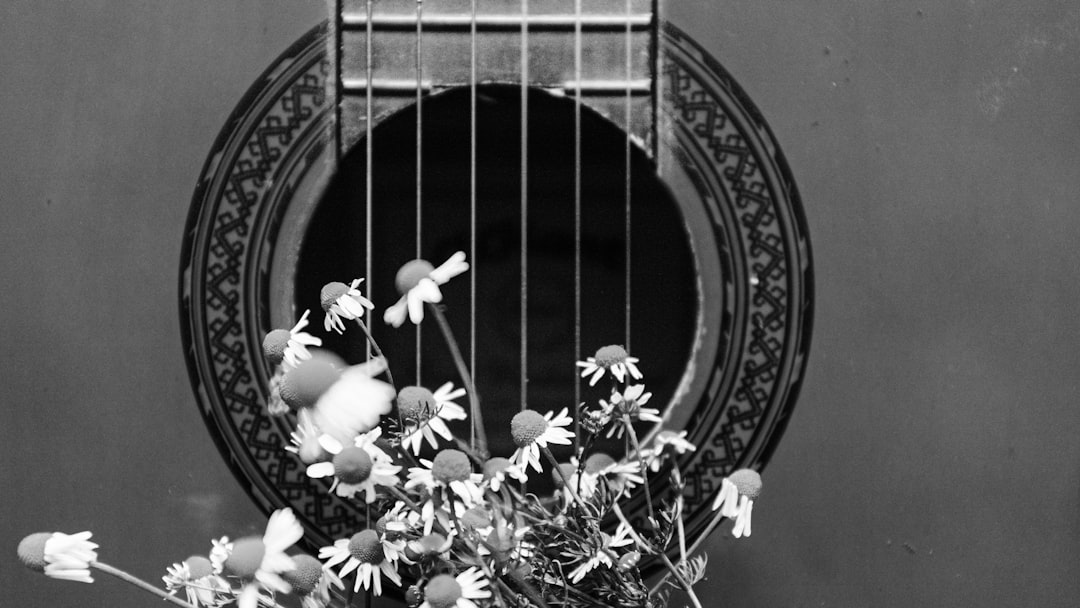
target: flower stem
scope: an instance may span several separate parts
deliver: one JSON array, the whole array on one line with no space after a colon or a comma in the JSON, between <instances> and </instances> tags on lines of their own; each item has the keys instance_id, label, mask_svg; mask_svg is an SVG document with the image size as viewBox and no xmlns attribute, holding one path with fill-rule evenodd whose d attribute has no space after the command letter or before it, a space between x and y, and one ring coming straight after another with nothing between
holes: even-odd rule
<instances>
[{"instance_id":1,"label":"flower stem","mask_svg":"<svg viewBox=\"0 0 1080 608\"><path fill-rule=\"evenodd\" d=\"M426 303L433 313L447 344L469 398L473 435L473 449L477 451L482 458L486 459L488 452L485 432L479 402L479 398L472 380L472 376L462 356L449 324L440 306L430 303Z\"/></svg>"},{"instance_id":2,"label":"flower stem","mask_svg":"<svg viewBox=\"0 0 1080 608\"><path fill-rule=\"evenodd\" d=\"M195 608L193 605L174 596L122 570L101 562L93 561L90 566L153 594L165 600L185 608Z\"/></svg>"},{"instance_id":3,"label":"flower stem","mask_svg":"<svg viewBox=\"0 0 1080 608\"><path fill-rule=\"evenodd\" d=\"M371 346L374 353L378 358L386 359L381 349L375 340L368 326L361 319L357 317L356 322L363 331L368 342ZM396 386L389 366L387 363L385 371L388 380L392 387L394 387L396 392Z\"/></svg>"},{"instance_id":4,"label":"flower stem","mask_svg":"<svg viewBox=\"0 0 1080 608\"><path fill-rule=\"evenodd\" d=\"M655 516L653 503L646 464L634 429L629 414L623 413L623 422L625 426L625 431L630 440L634 450L634 456L638 459L643 480L643 486L647 503L650 523L655 522Z\"/></svg>"},{"instance_id":5,"label":"flower stem","mask_svg":"<svg viewBox=\"0 0 1080 608\"><path fill-rule=\"evenodd\" d=\"M635 531L616 502L613 505L613 510L621 523L627 527L629 532L639 547L648 552L657 555L662 560L670 574L675 577L678 582L688 596L695 608L702 608L702 606L689 582L678 569L670 560L664 551L657 551L650 545L644 542ZM657 589L655 588L650 593L650 595Z\"/></svg>"},{"instance_id":6,"label":"flower stem","mask_svg":"<svg viewBox=\"0 0 1080 608\"><path fill-rule=\"evenodd\" d=\"M550 449L546 446L540 446L541 450L549 460L558 476L562 479L564 486L569 492L572 497L575 504L578 504L583 511L587 511L584 503L579 496L570 481L565 475Z\"/></svg>"}]
</instances>

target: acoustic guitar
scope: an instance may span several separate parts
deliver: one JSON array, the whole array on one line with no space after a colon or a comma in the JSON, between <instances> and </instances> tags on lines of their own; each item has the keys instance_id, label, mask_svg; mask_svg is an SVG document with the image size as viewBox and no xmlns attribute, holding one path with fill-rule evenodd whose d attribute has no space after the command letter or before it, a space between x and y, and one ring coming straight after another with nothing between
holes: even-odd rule
<instances>
[{"instance_id":1,"label":"acoustic guitar","mask_svg":"<svg viewBox=\"0 0 1080 608\"><path fill-rule=\"evenodd\" d=\"M334 496L286 450L292 421L267 415L269 368L260 347L269 329L292 326L306 308L319 318L319 289L325 282L364 278L365 294L380 305L369 322L401 384L461 384L437 330L386 327L377 318L398 297L393 284L399 265L418 256L438 264L458 249L466 252L471 271L444 286L446 312L476 379L492 455L512 453L507 422L519 409L556 410L607 397L606 388L588 386L575 364L606 344L621 344L638 359L668 429L683 430L698 449L682 457L688 535L698 540L714 520L710 505L724 475L739 467L764 467L791 414L806 362L812 317L812 268L806 224L791 172L764 119L729 73L646 0L337 0L327 21L291 45L251 86L213 144L191 203L180 272L183 333L191 382L209 430L251 497L267 510L290 505L304 523L311 546L326 545L364 525L364 508ZM321 334L327 346L354 363L370 355L360 333ZM619 458L625 448L615 441L604 449ZM630 506L640 518L643 500Z\"/></svg>"}]
</instances>

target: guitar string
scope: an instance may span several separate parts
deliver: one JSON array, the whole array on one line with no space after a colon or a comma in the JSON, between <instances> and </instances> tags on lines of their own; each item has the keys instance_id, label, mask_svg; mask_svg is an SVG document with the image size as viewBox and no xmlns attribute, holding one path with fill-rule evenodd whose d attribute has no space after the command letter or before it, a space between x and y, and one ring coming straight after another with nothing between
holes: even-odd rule
<instances>
[{"instance_id":1,"label":"guitar string","mask_svg":"<svg viewBox=\"0 0 1080 608\"><path fill-rule=\"evenodd\" d=\"M476 226L477 210L477 113L476 109L477 89L477 0L471 1L470 75L470 251L469 258L471 262L470 283L470 337L469 341L471 386L476 387L476 284L478 267ZM470 445L475 445L476 437L475 425L470 423Z\"/></svg>"},{"instance_id":2,"label":"guitar string","mask_svg":"<svg viewBox=\"0 0 1080 608\"><path fill-rule=\"evenodd\" d=\"M574 351L575 361L581 360L581 206L581 93L582 71L582 0L575 0L574 60L575 80L574 143L574 324ZM576 409L581 405L581 380L576 365L573 369L574 403ZM579 415L574 415L575 434L574 452L576 455L580 447L580 432Z\"/></svg>"},{"instance_id":3,"label":"guitar string","mask_svg":"<svg viewBox=\"0 0 1080 608\"><path fill-rule=\"evenodd\" d=\"M416 201L415 205L416 231L415 241L416 245L415 258L421 259L422 235L422 130L423 121L422 117L423 37L422 19L423 15L423 0L416 0L416 36L415 47L416 59L415 63L416 79L416 178ZM421 329L419 323L415 327L415 355L416 385L421 386Z\"/></svg>"},{"instance_id":4,"label":"guitar string","mask_svg":"<svg viewBox=\"0 0 1080 608\"><path fill-rule=\"evenodd\" d=\"M528 320L527 287L528 268L527 249L528 180L527 175L528 151L528 83L529 79L528 30L528 21L529 9L528 0L522 0L521 5L522 16L521 29L521 119L521 196L520 209L521 215L520 238L521 277L520 284L520 316L521 320L520 335L520 382L521 410L526 409L527 404Z\"/></svg>"},{"instance_id":5,"label":"guitar string","mask_svg":"<svg viewBox=\"0 0 1080 608\"><path fill-rule=\"evenodd\" d=\"M373 298L373 180L373 99L372 77L373 79L372 40L373 28L372 23L374 0L366 0L365 50L365 207L366 242L365 247L365 285L368 297ZM365 341L366 360L370 360L373 352L370 340ZM369 327L374 328L375 324L371 323L369 318Z\"/></svg>"},{"instance_id":6,"label":"guitar string","mask_svg":"<svg viewBox=\"0 0 1080 608\"><path fill-rule=\"evenodd\" d=\"M625 58L625 129L626 133L625 144L625 186L624 195L625 199L624 228L625 256L624 260L625 272L625 314L624 318L625 328L624 346L627 352L631 352L631 270L632 266L631 255L631 190L632 112L631 87L633 71L632 43L631 22L632 18L633 0L626 0Z\"/></svg>"}]
</instances>

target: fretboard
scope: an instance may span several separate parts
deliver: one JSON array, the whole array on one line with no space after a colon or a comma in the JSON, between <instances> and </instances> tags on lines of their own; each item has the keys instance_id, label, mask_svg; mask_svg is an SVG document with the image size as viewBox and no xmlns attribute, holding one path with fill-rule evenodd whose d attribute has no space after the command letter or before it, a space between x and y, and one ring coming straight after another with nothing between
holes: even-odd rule
<instances>
[{"instance_id":1,"label":"fretboard","mask_svg":"<svg viewBox=\"0 0 1080 608\"><path fill-rule=\"evenodd\" d=\"M415 101L418 94L425 95L449 88L490 83L522 83L575 99L580 92L581 102L621 126L640 141L651 141L655 125L654 55L656 19L651 0L520 0L516 2L504 0L337 0L332 16L335 65L334 96L338 101L338 141L341 151L349 149L366 134L368 116L377 124L380 119Z\"/></svg>"}]
</instances>

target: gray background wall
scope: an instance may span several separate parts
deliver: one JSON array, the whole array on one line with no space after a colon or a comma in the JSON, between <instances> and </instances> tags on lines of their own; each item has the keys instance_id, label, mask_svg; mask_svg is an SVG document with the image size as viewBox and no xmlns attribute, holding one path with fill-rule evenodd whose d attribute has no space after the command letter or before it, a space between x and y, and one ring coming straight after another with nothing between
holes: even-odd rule
<instances>
[{"instance_id":1,"label":"gray background wall","mask_svg":"<svg viewBox=\"0 0 1080 608\"><path fill-rule=\"evenodd\" d=\"M1080 228L1080 9L1067 2L787 1L727 3L705 11L688 2L668 2L668 17L710 48L760 106L785 150L805 202L815 254L817 308L812 356L797 411L766 474L766 491L755 510L754 536L738 543L721 532L710 542L711 566L703 596L729 606L1075 606L1080 600L1080 450L1076 376L1080 322L1073 312L1080 290L1075 236ZM262 521L220 459L195 409L183 363L177 319L176 279L182 228L193 186L210 143L245 89L279 52L322 17L322 1L122 2L41 3L17 0L0 7L0 281L0 382L4 392L0 471L0 586L3 605L140 606L156 601L106 579L89 586L48 580L19 566L13 552L20 537L36 530L94 531L104 560L152 580L221 533L256 533Z\"/></svg>"}]
</instances>

